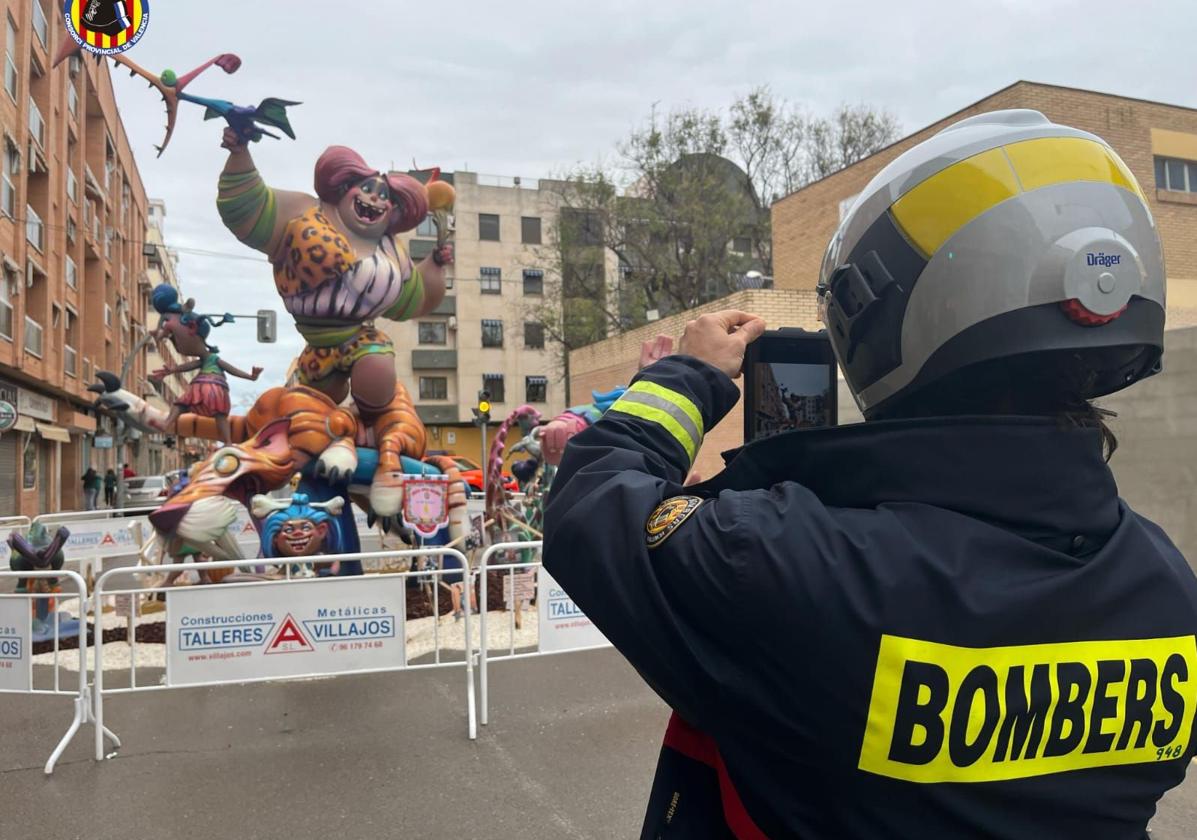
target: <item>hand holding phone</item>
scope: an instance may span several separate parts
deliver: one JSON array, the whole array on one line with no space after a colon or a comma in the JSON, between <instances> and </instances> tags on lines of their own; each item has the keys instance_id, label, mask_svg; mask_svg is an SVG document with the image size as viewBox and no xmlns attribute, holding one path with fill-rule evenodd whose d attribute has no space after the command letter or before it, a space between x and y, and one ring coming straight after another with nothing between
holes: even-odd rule
<instances>
[{"instance_id":1,"label":"hand holding phone","mask_svg":"<svg viewBox=\"0 0 1197 840\"><path fill-rule=\"evenodd\" d=\"M765 321L758 316L735 310L726 310L718 312L705 314L687 324L679 345L679 354L692 356L717 368L733 379L740 377L746 348L765 332Z\"/></svg>"},{"instance_id":2,"label":"hand holding phone","mask_svg":"<svg viewBox=\"0 0 1197 840\"><path fill-rule=\"evenodd\" d=\"M767 332L748 346L744 361L744 443L792 430L833 425L837 422L837 366L828 336L824 331L810 332L799 329L783 329Z\"/></svg>"}]
</instances>

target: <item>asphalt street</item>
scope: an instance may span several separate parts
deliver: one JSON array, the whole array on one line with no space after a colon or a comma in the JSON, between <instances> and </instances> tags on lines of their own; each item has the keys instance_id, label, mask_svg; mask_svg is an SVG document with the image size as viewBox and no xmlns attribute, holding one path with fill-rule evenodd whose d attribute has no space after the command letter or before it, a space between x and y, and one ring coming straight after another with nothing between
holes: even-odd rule
<instances>
[{"instance_id":1,"label":"asphalt street","mask_svg":"<svg viewBox=\"0 0 1197 840\"><path fill-rule=\"evenodd\" d=\"M599 651L500 663L491 669L492 720L474 743L466 740L465 680L459 669L114 696L106 704L107 723L125 742L118 756L97 767L91 759L91 732L81 732L50 779L40 768L71 717L68 699L0 694L4 733L0 755L0 838L176 839L301 840L308 838L488 838L528 840L635 838L668 711L615 652ZM1164 840L1192 840L1197 822L1197 772L1162 801L1152 836Z\"/></svg>"}]
</instances>

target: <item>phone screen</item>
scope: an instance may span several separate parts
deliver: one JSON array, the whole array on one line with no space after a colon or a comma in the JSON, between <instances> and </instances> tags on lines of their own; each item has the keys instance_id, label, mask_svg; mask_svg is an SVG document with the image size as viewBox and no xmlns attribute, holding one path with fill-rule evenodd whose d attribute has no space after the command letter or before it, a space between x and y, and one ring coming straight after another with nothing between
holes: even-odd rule
<instances>
[{"instance_id":1,"label":"phone screen","mask_svg":"<svg viewBox=\"0 0 1197 840\"><path fill-rule=\"evenodd\" d=\"M833 424L831 395L826 364L807 364L776 362L756 362L752 379L756 393L752 395L754 406L752 440L796 429L824 426Z\"/></svg>"}]
</instances>

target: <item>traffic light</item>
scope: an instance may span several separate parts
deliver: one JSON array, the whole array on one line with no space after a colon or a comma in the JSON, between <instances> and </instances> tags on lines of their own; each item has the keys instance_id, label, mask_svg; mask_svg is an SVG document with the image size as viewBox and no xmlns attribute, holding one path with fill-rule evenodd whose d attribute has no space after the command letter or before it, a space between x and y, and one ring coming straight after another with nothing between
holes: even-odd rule
<instances>
[{"instance_id":1,"label":"traffic light","mask_svg":"<svg viewBox=\"0 0 1197 840\"><path fill-rule=\"evenodd\" d=\"M267 309L257 311L257 340L261 343L275 343L277 340L277 315L276 311Z\"/></svg>"},{"instance_id":2,"label":"traffic light","mask_svg":"<svg viewBox=\"0 0 1197 840\"><path fill-rule=\"evenodd\" d=\"M481 427L490 421L490 392L484 388L478 391L478 399L477 406L472 409L474 419L473 424Z\"/></svg>"}]
</instances>

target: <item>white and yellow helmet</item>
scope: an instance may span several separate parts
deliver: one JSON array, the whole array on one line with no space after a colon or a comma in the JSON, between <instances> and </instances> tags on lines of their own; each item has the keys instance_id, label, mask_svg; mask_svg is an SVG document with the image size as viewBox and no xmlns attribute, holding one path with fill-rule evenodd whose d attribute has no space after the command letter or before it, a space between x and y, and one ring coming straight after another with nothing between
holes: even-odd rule
<instances>
[{"instance_id":1,"label":"white and yellow helmet","mask_svg":"<svg viewBox=\"0 0 1197 840\"><path fill-rule=\"evenodd\" d=\"M866 418L891 415L910 396L974 366L1032 356L1038 364L1064 363L1086 369L1084 399L1114 392L1158 370L1163 347L1165 277L1159 237L1139 184L1115 151L1093 134L1053 123L1036 110L1006 110L961 120L901 155L876 175L859 195L829 245L821 271L819 290L823 316L845 378Z\"/></svg>"}]
</instances>

